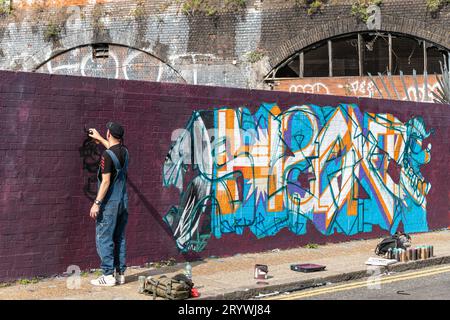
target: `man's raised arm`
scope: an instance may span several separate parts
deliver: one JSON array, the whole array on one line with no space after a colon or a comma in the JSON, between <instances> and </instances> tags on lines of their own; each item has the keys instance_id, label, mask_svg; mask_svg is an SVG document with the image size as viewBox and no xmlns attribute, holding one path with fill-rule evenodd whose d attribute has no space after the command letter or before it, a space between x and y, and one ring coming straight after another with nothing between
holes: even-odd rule
<instances>
[{"instance_id":1,"label":"man's raised arm","mask_svg":"<svg viewBox=\"0 0 450 320\"><path fill-rule=\"evenodd\" d=\"M90 137L96 140L104 145L106 149L109 149L109 142L100 135L98 131L94 128L90 128L89 131L89 137Z\"/></svg>"}]
</instances>

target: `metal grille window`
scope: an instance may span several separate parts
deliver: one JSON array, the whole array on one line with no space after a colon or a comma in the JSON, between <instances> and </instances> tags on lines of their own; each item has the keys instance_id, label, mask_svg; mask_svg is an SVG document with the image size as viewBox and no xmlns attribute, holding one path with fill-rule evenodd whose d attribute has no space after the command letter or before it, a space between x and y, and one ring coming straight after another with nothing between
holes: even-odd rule
<instances>
[{"instance_id":1,"label":"metal grille window","mask_svg":"<svg viewBox=\"0 0 450 320\"><path fill-rule=\"evenodd\" d=\"M401 72L406 75L419 74L429 74L440 73L440 62L443 63L449 54L447 49L432 44L422 39L418 39L400 34L375 32L361 32L325 40L297 52L270 72L266 80L286 78L349 76L360 76L380 73L397 75Z\"/></svg>"}]
</instances>

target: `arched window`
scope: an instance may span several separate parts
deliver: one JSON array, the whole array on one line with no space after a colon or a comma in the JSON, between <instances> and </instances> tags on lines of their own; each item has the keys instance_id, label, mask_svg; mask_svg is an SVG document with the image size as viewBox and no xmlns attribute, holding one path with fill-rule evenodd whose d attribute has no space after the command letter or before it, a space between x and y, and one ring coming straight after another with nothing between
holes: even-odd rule
<instances>
[{"instance_id":1,"label":"arched window","mask_svg":"<svg viewBox=\"0 0 450 320\"><path fill-rule=\"evenodd\" d=\"M415 69L416 74L427 74L441 73L440 64L448 59L449 51L444 48L424 40L401 34L381 32L363 32L339 36L316 43L294 54L270 72L267 80L287 78L361 76L369 74L389 74L397 75L401 72L406 75L412 75Z\"/></svg>"}]
</instances>

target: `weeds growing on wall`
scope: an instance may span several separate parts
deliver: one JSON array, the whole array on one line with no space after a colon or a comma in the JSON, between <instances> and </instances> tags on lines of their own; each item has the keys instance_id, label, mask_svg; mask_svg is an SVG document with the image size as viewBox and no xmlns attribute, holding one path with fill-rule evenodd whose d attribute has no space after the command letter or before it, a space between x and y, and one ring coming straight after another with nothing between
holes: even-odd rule
<instances>
[{"instance_id":1,"label":"weeds growing on wall","mask_svg":"<svg viewBox=\"0 0 450 320\"><path fill-rule=\"evenodd\" d=\"M156 262L151 262L146 264L145 267L150 268L154 268L158 269L163 267L172 266L176 265L176 260L175 258L171 258L168 260L164 260Z\"/></svg>"},{"instance_id":2,"label":"weeds growing on wall","mask_svg":"<svg viewBox=\"0 0 450 320\"><path fill-rule=\"evenodd\" d=\"M145 4L145 0L137 0L136 5L136 7L132 10L132 14L135 19L138 20L145 18L146 14Z\"/></svg>"},{"instance_id":3,"label":"weeds growing on wall","mask_svg":"<svg viewBox=\"0 0 450 320\"><path fill-rule=\"evenodd\" d=\"M306 10L307 15L310 16L320 12L324 4L325 0L294 0L295 5L299 7L304 7Z\"/></svg>"},{"instance_id":4,"label":"weeds growing on wall","mask_svg":"<svg viewBox=\"0 0 450 320\"><path fill-rule=\"evenodd\" d=\"M247 1L248 0L225 0L225 3L226 7L233 9L241 9L246 7Z\"/></svg>"},{"instance_id":5,"label":"weeds growing on wall","mask_svg":"<svg viewBox=\"0 0 450 320\"><path fill-rule=\"evenodd\" d=\"M445 6L450 4L450 0L427 0L426 2L428 11L434 16Z\"/></svg>"},{"instance_id":6,"label":"weeds growing on wall","mask_svg":"<svg viewBox=\"0 0 450 320\"><path fill-rule=\"evenodd\" d=\"M188 16L201 15L214 16L220 11L237 11L242 9L246 7L247 0L227 0L223 1L209 0L177 0L177 3L181 5L180 9L182 13Z\"/></svg>"},{"instance_id":7,"label":"weeds growing on wall","mask_svg":"<svg viewBox=\"0 0 450 320\"><path fill-rule=\"evenodd\" d=\"M16 281L18 285L19 284L22 285L35 284L37 283L42 279L38 277L34 277L36 278L26 279L20 279Z\"/></svg>"},{"instance_id":8,"label":"weeds growing on wall","mask_svg":"<svg viewBox=\"0 0 450 320\"><path fill-rule=\"evenodd\" d=\"M361 21L365 23L366 23L369 17L369 15L367 12L368 7L372 5L381 6L382 4L382 0L359 0L353 4L351 8L351 15L355 16L356 17Z\"/></svg>"},{"instance_id":9,"label":"weeds growing on wall","mask_svg":"<svg viewBox=\"0 0 450 320\"><path fill-rule=\"evenodd\" d=\"M61 31L62 31L62 27L59 25L53 22L48 25L47 26L44 31L44 37L45 41L49 42L51 41L55 41L59 40Z\"/></svg>"},{"instance_id":10,"label":"weeds growing on wall","mask_svg":"<svg viewBox=\"0 0 450 320\"><path fill-rule=\"evenodd\" d=\"M249 52L246 55L247 61L251 63L255 63L261 60L265 55L263 51L259 49L257 49L257 50Z\"/></svg>"},{"instance_id":11,"label":"weeds growing on wall","mask_svg":"<svg viewBox=\"0 0 450 320\"><path fill-rule=\"evenodd\" d=\"M8 15L11 14L12 11L11 2L6 0L0 0L0 16L4 15Z\"/></svg>"}]
</instances>

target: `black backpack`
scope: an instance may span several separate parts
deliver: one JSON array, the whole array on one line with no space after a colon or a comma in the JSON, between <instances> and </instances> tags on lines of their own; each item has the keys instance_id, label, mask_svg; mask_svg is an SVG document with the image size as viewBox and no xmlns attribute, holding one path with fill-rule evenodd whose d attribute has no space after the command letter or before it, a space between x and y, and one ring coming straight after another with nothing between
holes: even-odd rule
<instances>
[{"instance_id":1,"label":"black backpack","mask_svg":"<svg viewBox=\"0 0 450 320\"><path fill-rule=\"evenodd\" d=\"M407 239L408 241L412 238L407 234L401 233L397 233L389 237L384 239L376 246L375 250L375 254L378 255L385 255L388 251L389 249L393 249L392 250L397 248L406 249L405 243L404 240Z\"/></svg>"}]
</instances>

